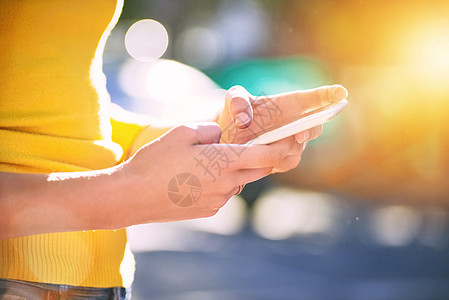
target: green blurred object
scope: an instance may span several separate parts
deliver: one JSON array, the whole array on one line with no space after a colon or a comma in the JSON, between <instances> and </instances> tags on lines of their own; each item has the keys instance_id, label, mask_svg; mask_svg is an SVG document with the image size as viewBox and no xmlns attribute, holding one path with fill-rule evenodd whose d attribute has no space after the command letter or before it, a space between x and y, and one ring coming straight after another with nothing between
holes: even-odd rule
<instances>
[{"instance_id":1,"label":"green blurred object","mask_svg":"<svg viewBox=\"0 0 449 300\"><path fill-rule=\"evenodd\" d=\"M323 64L316 60L311 58L297 57L290 57L286 58L274 58L253 60L241 62L228 67L217 68L213 70L205 71L205 73L224 89L228 89L235 85L240 85L246 88L252 95L267 95L302 89L307 89L333 83L330 72Z\"/></svg>"},{"instance_id":2,"label":"green blurred object","mask_svg":"<svg viewBox=\"0 0 449 300\"><path fill-rule=\"evenodd\" d=\"M222 88L227 89L235 85L240 85L247 89L252 95L259 96L270 95L297 90L315 88L323 85L335 83L329 69L316 59L304 57L287 57L285 58L270 58L244 61L230 66L207 71L203 71ZM319 140L324 141L328 138L332 137L338 129L339 122L338 118L325 125L326 129ZM315 139L312 144L317 142Z\"/></svg>"}]
</instances>

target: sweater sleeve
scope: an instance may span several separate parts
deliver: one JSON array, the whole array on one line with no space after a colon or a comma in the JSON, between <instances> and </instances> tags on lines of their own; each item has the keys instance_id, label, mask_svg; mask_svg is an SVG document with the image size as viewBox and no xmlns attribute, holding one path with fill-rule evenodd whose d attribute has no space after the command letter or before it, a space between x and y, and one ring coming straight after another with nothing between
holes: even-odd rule
<instances>
[{"instance_id":1,"label":"sweater sleeve","mask_svg":"<svg viewBox=\"0 0 449 300\"><path fill-rule=\"evenodd\" d=\"M142 146L156 139L169 130L172 126L165 125L151 117L144 115L131 112L126 110L115 104L111 104L112 141L120 145L123 150L123 154L121 161L125 160L134 154Z\"/></svg>"}]
</instances>

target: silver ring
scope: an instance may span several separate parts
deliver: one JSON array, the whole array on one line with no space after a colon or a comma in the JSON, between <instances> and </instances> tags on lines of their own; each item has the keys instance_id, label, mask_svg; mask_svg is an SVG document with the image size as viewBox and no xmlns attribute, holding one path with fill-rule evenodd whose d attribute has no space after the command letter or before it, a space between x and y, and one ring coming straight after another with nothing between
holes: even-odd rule
<instances>
[{"instance_id":1,"label":"silver ring","mask_svg":"<svg viewBox=\"0 0 449 300\"><path fill-rule=\"evenodd\" d=\"M235 192L235 195L239 195L242 191L245 186L245 184L241 185L239 185L238 188L239 188L237 192L236 194Z\"/></svg>"}]
</instances>

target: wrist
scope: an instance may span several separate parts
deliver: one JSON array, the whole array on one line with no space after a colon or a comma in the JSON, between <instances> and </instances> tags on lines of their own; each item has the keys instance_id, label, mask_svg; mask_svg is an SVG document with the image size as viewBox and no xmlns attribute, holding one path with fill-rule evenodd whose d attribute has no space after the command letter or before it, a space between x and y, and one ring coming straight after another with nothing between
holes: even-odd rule
<instances>
[{"instance_id":1,"label":"wrist","mask_svg":"<svg viewBox=\"0 0 449 300\"><path fill-rule=\"evenodd\" d=\"M97 207L103 212L96 215L95 211L93 218L97 228L108 229L120 229L131 225L135 225L137 223L132 219L136 199L135 190L136 181L132 172L122 164L121 164L106 170L98 178L98 184L102 189L96 189L95 193L97 193L96 197L100 202L100 207ZM101 218L96 217L101 214Z\"/></svg>"},{"instance_id":2,"label":"wrist","mask_svg":"<svg viewBox=\"0 0 449 300\"><path fill-rule=\"evenodd\" d=\"M109 188L108 193L114 196L111 202L112 206L108 213L110 218L105 220L107 222L113 222L109 225L116 227L111 229L121 228L146 223L152 219L151 215L155 210L150 200L159 198L152 189L150 183L155 179L148 176L152 172L144 172L145 166L131 158L131 159L115 167L113 173L107 179Z\"/></svg>"}]
</instances>

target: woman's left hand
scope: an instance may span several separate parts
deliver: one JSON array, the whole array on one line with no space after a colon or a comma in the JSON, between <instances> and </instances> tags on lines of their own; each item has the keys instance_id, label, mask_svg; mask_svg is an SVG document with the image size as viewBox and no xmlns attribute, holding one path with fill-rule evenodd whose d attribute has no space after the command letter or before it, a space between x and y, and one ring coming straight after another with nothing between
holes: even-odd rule
<instances>
[{"instance_id":1,"label":"woman's left hand","mask_svg":"<svg viewBox=\"0 0 449 300\"><path fill-rule=\"evenodd\" d=\"M221 143L243 144L275 127L287 124L291 120L305 112L330 103L335 103L343 99L347 96L347 91L342 85L334 85L330 86L323 86L315 89L305 90L279 94L271 96L255 97L252 95L241 86L235 86L227 91L225 99L225 107L218 119L218 123L222 130ZM320 125L286 138L295 140L290 150L280 163L273 168L272 173L279 172L285 172L294 168L299 164L303 152L306 146L307 142L316 138L321 135L323 129Z\"/></svg>"}]
</instances>

